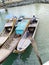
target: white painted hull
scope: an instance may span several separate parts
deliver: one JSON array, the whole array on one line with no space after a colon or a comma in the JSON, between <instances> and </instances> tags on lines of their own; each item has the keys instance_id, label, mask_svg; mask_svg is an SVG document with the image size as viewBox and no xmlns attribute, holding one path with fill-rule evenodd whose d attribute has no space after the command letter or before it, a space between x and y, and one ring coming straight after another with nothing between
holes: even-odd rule
<instances>
[{"instance_id":1,"label":"white painted hull","mask_svg":"<svg viewBox=\"0 0 49 65\"><path fill-rule=\"evenodd\" d=\"M21 39L17 47L18 52L19 51L23 51L24 50L30 45L31 41L27 38L28 39Z\"/></svg>"}]
</instances>

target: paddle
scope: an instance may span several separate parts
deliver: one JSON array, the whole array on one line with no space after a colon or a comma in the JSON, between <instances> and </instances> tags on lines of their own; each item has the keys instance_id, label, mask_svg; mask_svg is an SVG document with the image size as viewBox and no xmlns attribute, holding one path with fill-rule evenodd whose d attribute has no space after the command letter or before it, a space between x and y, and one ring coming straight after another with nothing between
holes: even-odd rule
<instances>
[{"instance_id":1,"label":"paddle","mask_svg":"<svg viewBox=\"0 0 49 65\"><path fill-rule=\"evenodd\" d=\"M37 46L35 40L31 40L32 42L32 47L33 47L37 57L39 61L40 65L43 65L42 61L38 52Z\"/></svg>"}]
</instances>

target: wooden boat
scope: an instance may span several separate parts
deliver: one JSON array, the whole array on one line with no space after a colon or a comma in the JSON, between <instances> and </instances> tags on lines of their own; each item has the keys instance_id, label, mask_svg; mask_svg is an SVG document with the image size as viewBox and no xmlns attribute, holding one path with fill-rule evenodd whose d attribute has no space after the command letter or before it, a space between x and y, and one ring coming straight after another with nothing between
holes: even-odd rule
<instances>
[{"instance_id":1,"label":"wooden boat","mask_svg":"<svg viewBox=\"0 0 49 65\"><path fill-rule=\"evenodd\" d=\"M34 39L37 28L39 22L37 20L34 22L33 20L33 24L32 22L28 27L28 28L23 36L19 42L17 46L17 50L20 52L24 51L24 49L25 51L27 47L31 44L31 40L29 39Z\"/></svg>"},{"instance_id":2,"label":"wooden boat","mask_svg":"<svg viewBox=\"0 0 49 65\"><path fill-rule=\"evenodd\" d=\"M29 22L27 22L24 30L22 35L18 35L18 32L16 35L14 30L13 34L9 37L9 38L2 46L0 49L0 63L6 59L15 48L19 42L26 30L29 25L30 21L28 19L27 21ZM18 28L18 23L17 25L17 30ZM26 21L24 20L23 20L24 22ZM19 21L19 23L20 23L20 22Z\"/></svg>"},{"instance_id":3,"label":"wooden boat","mask_svg":"<svg viewBox=\"0 0 49 65\"><path fill-rule=\"evenodd\" d=\"M8 22L7 24L6 22L4 29L0 35L0 47L5 43L12 33L15 25L16 19L12 19L14 20Z\"/></svg>"}]
</instances>

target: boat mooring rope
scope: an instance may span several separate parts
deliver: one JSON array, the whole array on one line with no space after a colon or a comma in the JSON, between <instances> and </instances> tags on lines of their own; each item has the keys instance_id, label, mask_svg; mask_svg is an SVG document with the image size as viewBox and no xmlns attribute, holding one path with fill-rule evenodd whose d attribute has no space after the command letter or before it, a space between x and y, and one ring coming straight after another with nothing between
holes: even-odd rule
<instances>
[{"instance_id":1,"label":"boat mooring rope","mask_svg":"<svg viewBox=\"0 0 49 65\"><path fill-rule=\"evenodd\" d=\"M43 65L41 58L38 52L37 46L35 40L30 40L32 41L32 45L36 54L37 57L39 61L40 65Z\"/></svg>"}]
</instances>

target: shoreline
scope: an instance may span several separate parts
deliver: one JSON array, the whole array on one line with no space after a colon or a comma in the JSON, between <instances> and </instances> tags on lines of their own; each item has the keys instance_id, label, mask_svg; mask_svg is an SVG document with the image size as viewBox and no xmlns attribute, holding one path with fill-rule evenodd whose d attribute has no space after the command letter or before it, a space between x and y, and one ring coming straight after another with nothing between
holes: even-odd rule
<instances>
[{"instance_id":1,"label":"shoreline","mask_svg":"<svg viewBox=\"0 0 49 65\"><path fill-rule=\"evenodd\" d=\"M33 4L39 3L40 5L40 3L45 4L43 3L48 4L49 4L49 2L44 3L46 2L39 2L27 1L22 1L20 2L15 2L7 3L3 4L3 3L0 4L0 8L8 7L6 8L8 8L21 6Z\"/></svg>"}]
</instances>

